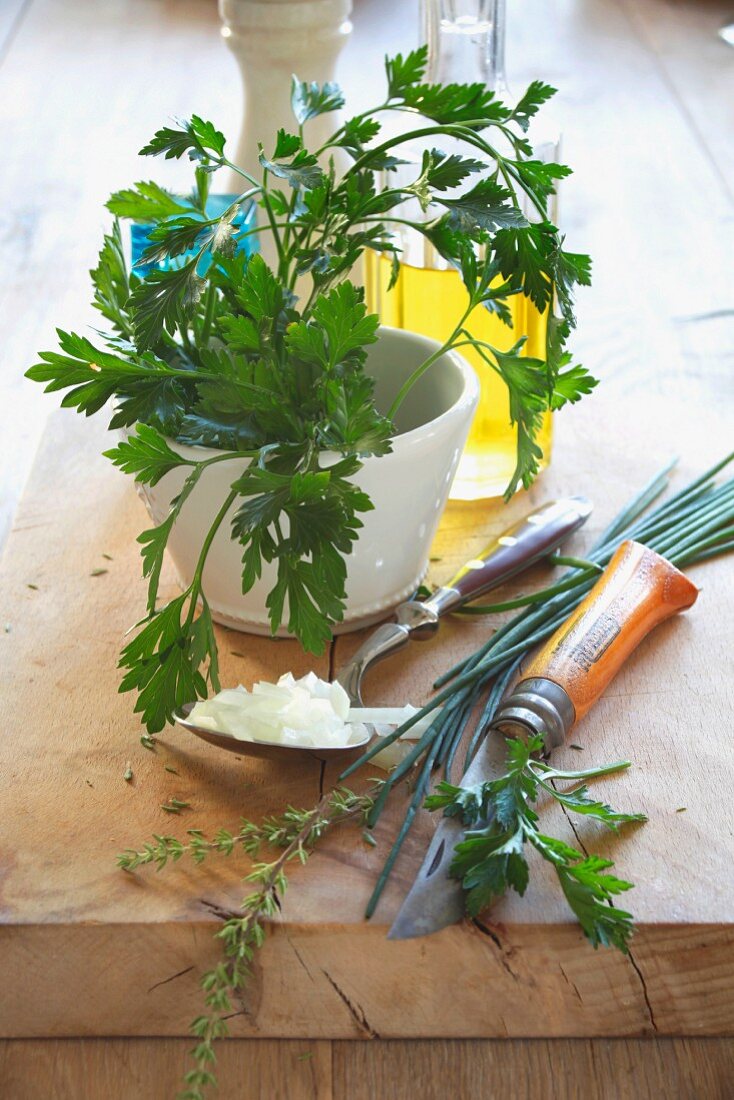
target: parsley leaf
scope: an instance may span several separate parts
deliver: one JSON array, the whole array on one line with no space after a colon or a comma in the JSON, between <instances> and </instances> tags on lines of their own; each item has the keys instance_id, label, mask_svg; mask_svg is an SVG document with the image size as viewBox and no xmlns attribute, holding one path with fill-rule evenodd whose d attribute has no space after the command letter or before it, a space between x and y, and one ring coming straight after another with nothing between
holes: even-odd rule
<instances>
[{"instance_id":1,"label":"parsley leaf","mask_svg":"<svg viewBox=\"0 0 734 1100\"><path fill-rule=\"evenodd\" d=\"M387 94L389 99L397 98L403 95L413 85L419 82L424 76L428 61L428 45L424 45L410 52L404 57L399 53L392 58L385 58L385 68L388 85Z\"/></svg>"},{"instance_id":2,"label":"parsley leaf","mask_svg":"<svg viewBox=\"0 0 734 1100\"><path fill-rule=\"evenodd\" d=\"M180 217L170 219L158 225L147 233L150 243L145 249L141 257L141 262L146 265L159 263L189 251L201 242L207 228L210 223L201 216L193 216L189 213Z\"/></svg>"},{"instance_id":3,"label":"parsley leaf","mask_svg":"<svg viewBox=\"0 0 734 1100\"><path fill-rule=\"evenodd\" d=\"M523 131L527 132L531 120L537 113L544 103L554 96L557 90L551 86L539 80L531 82L523 95L517 103L509 117L511 121L516 121L521 127Z\"/></svg>"},{"instance_id":4,"label":"parsley leaf","mask_svg":"<svg viewBox=\"0 0 734 1100\"><path fill-rule=\"evenodd\" d=\"M285 179L291 187L296 188L312 189L319 186L325 178L323 171L318 164L316 157L301 148L289 163L273 161L266 158L260 145L259 161L262 167L277 177Z\"/></svg>"},{"instance_id":5,"label":"parsley leaf","mask_svg":"<svg viewBox=\"0 0 734 1100\"><path fill-rule=\"evenodd\" d=\"M287 328L286 341L288 349L306 362L315 361L328 370L333 370L338 364L363 363L365 358L363 348L376 340L379 321L377 315L368 315L362 296L353 283L345 282L318 299L314 306L312 320L295 322Z\"/></svg>"},{"instance_id":6,"label":"parsley leaf","mask_svg":"<svg viewBox=\"0 0 734 1100\"><path fill-rule=\"evenodd\" d=\"M141 533L137 539L141 546L141 555L143 563L143 576L149 579L148 592L148 611L151 616L155 610L159 581L164 559L164 553L169 536L185 502L192 493L209 462L186 463L180 460L178 465L191 465L192 469L185 479L181 492L171 502L171 508L165 520L155 527Z\"/></svg>"},{"instance_id":7,"label":"parsley leaf","mask_svg":"<svg viewBox=\"0 0 734 1100\"><path fill-rule=\"evenodd\" d=\"M521 483L526 488L530 486L539 469L542 452L536 440L542 424L542 414L548 406L548 375L546 362L521 354L525 343L524 337L506 352L486 344L476 346L476 350L487 365L501 376L508 390L511 422L517 427L517 457L515 469L505 494L508 499Z\"/></svg>"},{"instance_id":8,"label":"parsley leaf","mask_svg":"<svg viewBox=\"0 0 734 1100\"><path fill-rule=\"evenodd\" d=\"M344 556L349 553L361 524L356 513L371 508L370 500L347 479L359 469L359 462L352 457L325 469L313 465L301 468L302 453L295 450L289 453L273 452L269 457L270 465L254 462L232 487L243 499L233 519L232 531L243 547L243 587L246 591L262 574L262 562L277 560L277 583L267 599L273 631L284 621L311 652L320 653L331 637L331 622L338 622L343 616L346 572ZM287 522L289 536L280 541L275 537L282 522Z\"/></svg>"},{"instance_id":9,"label":"parsley leaf","mask_svg":"<svg viewBox=\"0 0 734 1100\"><path fill-rule=\"evenodd\" d=\"M343 148L356 158L364 152L364 147L380 133L381 127L377 120L369 117L358 116L349 120L344 124L343 133L335 143Z\"/></svg>"},{"instance_id":10,"label":"parsley leaf","mask_svg":"<svg viewBox=\"0 0 734 1100\"><path fill-rule=\"evenodd\" d=\"M631 888L632 884L602 872L614 864L610 861L594 856L583 858L576 852L576 862L570 861L557 867L557 874L566 899L577 918L585 934L594 947L603 946L613 946L628 954L628 941L633 931L631 914L610 904L616 895Z\"/></svg>"},{"instance_id":11,"label":"parsley leaf","mask_svg":"<svg viewBox=\"0 0 734 1100\"><path fill-rule=\"evenodd\" d=\"M171 449L163 436L152 426L142 423L136 426L136 431L112 449L102 453L125 473L134 475L136 481L153 486L170 471L182 465L194 465L191 461L184 458Z\"/></svg>"},{"instance_id":12,"label":"parsley leaf","mask_svg":"<svg viewBox=\"0 0 734 1100\"><path fill-rule=\"evenodd\" d=\"M205 601L198 616L185 615L188 594L184 593L149 618L135 637L122 650L119 665L124 671L120 692L135 690L139 693L133 710L141 716L150 734L160 732L183 705L207 695L207 678L199 671L202 655L210 654L209 678L216 691L218 680L215 662L216 647L213 643L213 626L209 609Z\"/></svg>"},{"instance_id":13,"label":"parsley leaf","mask_svg":"<svg viewBox=\"0 0 734 1100\"><path fill-rule=\"evenodd\" d=\"M127 306L130 295L130 284L125 261L119 222L115 219L111 233L104 236L103 245L98 258L97 266L89 272L94 288L94 306L111 324L116 333L128 338L132 338L133 328L127 310Z\"/></svg>"},{"instance_id":14,"label":"parsley leaf","mask_svg":"<svg viewBox=\"0 0 734 1100\"><path fill-rule=\"evenodd\" d=\"M197 272L197 256L179 267L164 270L154 269L137 285L131 297L131 305L134 312L134 324L136 344L140 351L155 347L164 331L173 332L180 322L191 316L201 297L206 282Z\"/></svg>"},{"instance_id":15,"label":"parsley leaf","mask_svg":"<svg viewBox=\"0 0 734 1100\"><path fill-rule=\"evenodd\" d=\"M614 865L609 860L582 853L564 841L546 835L538 829L539 817L533 806L542 790L570 811L592 817L615 831L621 824L646 821L645 815L616 813L607 804L590 798L585 783L564 793L549 782L554 778L587 779L627 768L627 762L571 773L558 772L533 756L543 750L543 740L535 735L526 740L508 739L507 771L503 776L468 789L441 782L425 804L428 810L442 809L446 816L458 816L468 828L464 839L456 845L450 874L462 882L467 912L474 917L512 888L522 896L528 884L529 868L524 852L527 843L554 867L562 890L583 931L594 946L611 945L626 953L633 930L631 914L612 905L614 897L631 888L631 884L605 872Z\"/></svg>"},{"instance_id":16,"label":"parsley leaf","mask_svg":"<svg viewBox=\"0 0 734 1100\"><path fill-rule=\"evenodd\" d=\"M493 239L494 254L503 277L510 279L533 303L542 314L551 302L554 274L552 259L555 242L553 227L546 223L533 223L525 226L500 229Z\"/></svg>"},{"instance_id":17,"label":"parsley leaf","mask_svg":"<svg viewBox=\"0 0 734 1100\"><path fill-rule=\"evenodd\" d=\"M468 84L416 84L406 87L402 93L402 99L405 106L440 124L447 125L461 124L478 131L492 123L502 122L509 118L511 112L484 83Z\"/></svg>"},{"instance_id":18,"label":"parsley leaf","mask_svg":"<svg viewBox=\"0 0 734 1100\"><path fill-rule=\"evenodd\" d=\"M114 193L107 202L106 207L114 216L145 222L152 222L186 213L189 208L180 202L177 198L153 181L140 181L130 188Z\"/></svg>"},{"instance_id":19,"label":"parsley leaf","mask_svg":"<svg viewBox=\"0 0 734 1100\"><path fill-rule=\"evenodd\" d=\"M301 82L294 76L292 81L291 98L291 104L294 115L300 125L313 118L325 113L340 110L344 105L344 97L338 84L331 82L320 85L315 82Z\"/></svg>"},{"instance_id":20,"label":"parsley leaf","mask_svg":"<svg viewBox=\"0 0 734 1100\"><path fill-rule=\"evenodd\" d=\"M71 407L88 416L100 410L112 399L118 399L117 409L109 427L121 427L149 417L160 419L183 400L186 386L161 361L152 356L137 357L135 361L113 353L100 351L86 338L59 330L58 335L62 354L55 352L40 353L41 362L31 367L25 374L32 380L46 383L45 392L68 390L62 401L62 407Z\"/></svg>"},{"instance_id":21,"label":"parsley leaf","mask_svg":"<svg viewBox=\"0 0 734 1100\"><path fill-rule=\"evenodd\" d=\"M346 454L369 455L383 455L390 452L394 426L388 418L375 414L373 410L374 381L366 376L362 376L348 385L341 379L330 379L325 386L325 399L329 417L326 425L319 432L322 444Z\"/></svg>"},{"instance_id":22,"label":"parsley leaf","mask_svg":"<svg viewBox=\"0 0 734 1100\"><path fill-rule=\"evenodd\" d=\"M615 830L621 824L647 820L645 815L621 813L615 811L607 804L593 799L589 797L587 785L583 784L568 792L554 791L553 796L560 804L578 814L591 816Z\"/></svg>"},{"instance_id":23,"label":"parsley leaf","mask_svg":"<svg viewBox=\"0 0 734 1100\"><path fill-rule=\"evenodd\" d=\"M145 224L149 239L139 271L128 273L118 222L106 237L92 276L95 307L109 328L98 341L60 330L58 350L42 353L27 375L62 396L62 404L89 416L114 403L110 427L137 427L107 454L122 471L151 486L182 465L188 475L164 522L140 536L144 575L148 578L148 618L140 627L140 645L125 648L125 689L136 687L145 721L155 727L173 713L177 700L206 689L200 668L209 660L209 683L216 677L216 646L202 583L205 557L217 528L233 512L232 536L242 545L242 584L247 591L270 563L276 579L268 604L272 628L288 625L305 645L320 650L343 613L347 562L370 500L357 484L362 457L388 453L395 430L392 418L408 387L401 387L387 416L377 405L367 356L379 325L348 276L366 249L391 257L390 286L399 278L403 204L414 195L426 215L415 227L462 276L472 309L481 306L510 324L510 297L522 293L548 318L545 358L527 357L521 340L504 353L477 341L477 351L509 388L511 414L518 427L518 461L509 489L532 482L541 456L536 437L545 411L579 400L596 382L565 350L574 325L574 289L589 282L589 258L565 249L562 235L545 217L548 197L569 169L535 159L525 134L529 121L553 90L539 82L532 83L513 109L480 83L444 85L426 82L426 47L386 60L387 99L344 123L317 149L306 148L304 123L343 106L339 87L292 81L297 133L280 128L260 156L261 181L226 159L224 135L198 114L158 130L142 153L193 161L193 187L186 199L144 179L111 195L108 206L116 217ZM201 558L178 610L155 609L167 538L208 464L233 455L252 460L230 491L201 547ZM436 147L426 152L414 183L403 185L387 174L402 164L404 131L377 144L382 112L402 112L412 127L436 131ZM256 203L268 212L257 233L272 233L276 262L271 270L256 247L246 256L249 233L234 226L246 203ZM223 166L241 174L247 186L217 219L207 212L213 173ZM511 784L495 789L498 818L511 844L514 808ZM520 889L527 876L520 853L508 849L503 855L506 880ZM179 458L174 443L211 448L216 454L189 461ZM355 162L341 175L327 151L341 146ZM502 128L502 154L486 141L482 132L493 125ZM542 218L529 224L521 212L529 199ZM447 344L461 345L470 338L460 326Z\"/></svg>"},{"instance_id":24,"label":"parsley leaf","mask_svg":"<svg viewBox=\"0 0 734 1100\"><path fill-rule=\"evenodd\" d=\"M285 297L282 285L260 255L256 253L250 257L242 271L241 281L236 290L237 301L254 322L272 332L284 305Z\"/></svg>"},{"instance_id":25,"label":"parsley leaf","mask_svg":"<svg viewBox=\"0 0 734 1100\"><path fill-rule=\"evenodd\" d=\"M145 156L165 155L165 159L179 159L186 151L191 161L206 162L212 159L221 159L224 153L225 136L211 123L193 114L190 120L178 120L178 128L164 127L157 132L146 146L140 150L140 155Z\"/></svg>"},{"instance_id":26,"label":"parsley leaf","mask_svg":"<svg viewBox=\"0 0 734 1100\"><path fill-rule=\"evenodd\" d=\"M423 170L428 187L436 191L446 191L458 186L465 178L471 174L483 171L487 166L483 163L473 158L464 157L457 154L447 155L435 149L424 153Z\"/></svg>"},{"instance_id":27,"label":"parsley leaf","mask_svg":"<svg viewBox=\"0 0 734 1100\"><path fill-rule=\"evenodd\" d=\"M574 403L593 390L598 382L583 366L577 364L564 371L559 371L553 382L553 390L551 400L551 409L556 410L561 408L568 403Z\"/></svg>"},{"instance_id":28,"label":"parsley leaf","mask_svg":"<svg viewBox=\"0 0 734 1100\"><path fill-rule=\"evenodd\" d=\"M527 220L521 211L510 201L512 197L511 192L490 178L479 181L470 191L457 198L437 198L439 202L449 210L450 214L449 224L463 233L472 234L475 230L511 228L528 226Z\"/></svg>"},{"instance_id":29,"label":"parsley leaf","mask_svg":"<svg viewBox=\"0 0 734 1100\"><path fill-rule=\"evenodd\" d=\"M556 182L571 174L571 169L563 165L532 159L525 159L517 161L506 161L505 163L511 166L514 174L523 184L525 188L543 201L555 192Z\"/></svg>"},{"instance_id":30,"label":"parsley leaf","mask_svg":"<svg viewBox=\"0 0 734 1100\"><path fill-rule=\"evenodd\" d=\"M296 135L291 134L280 128L277 135L275 149L273 155L275 159L292 156L301 148L301 139Z\"/></svg>"}]
</instances>

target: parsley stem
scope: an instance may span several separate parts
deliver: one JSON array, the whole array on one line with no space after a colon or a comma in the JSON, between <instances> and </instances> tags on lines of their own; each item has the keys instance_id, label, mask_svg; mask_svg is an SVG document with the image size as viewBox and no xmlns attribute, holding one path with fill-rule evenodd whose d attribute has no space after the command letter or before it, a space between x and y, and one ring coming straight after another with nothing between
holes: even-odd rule
<instances>
[{"instance_id":1,"label":"parsley stem","mask_svg":"<svg viewBox=\"0 0 734 1100\"><path fill-rule=\"evenodd\" d=\"M267 182L269 174L266 168L263 172L262 197L263 205L268 218L278 256L278 276L287 284L287 265L282 242L274 214L267 187Z\"/></svg>"},{"instance_id":2,"label":"parsley stem","mask_svg":"<svg viewBox=\"0 0 734 1100\"><path fill-rule=\"evenodd\" d=\"M468 317L475 307L476 303L471 297L469 303L460 320L449 337L442 346L414 370L400 388L387 413L388 419L393 420L396 413L408 393L426 371L440 358L455 347L462 345L454 343Z\"/></svg>"},{"instance_id":3,"label":"parsley stem","mask_svg":"<svg viewBox=\"0 0 734 1100\"><path fill-rule=\"evenodd\" d=\"M206 346L208 342L217 300L216 287L211 283L206 290L206 302L203 320L198 340L200 345Z\"/></svg>"},{"instance_id":4,"label":"parsley stem","mask_svg":"<svg viewBox=\"0 0 734 1100\"><path fill-rule=\"evenodd\" d=\"M203 542L195 570L193 579L189 589L190 597L190 604L185 626L189 627L193 621L196 610L197 601L202 592L202 579L205 563L213 541L221 524L238 495L236 490L231 489L215 518Z\"/></svg>"},{"instance_id":5,"label":"parsley stem","mask_svg":"<svg viewBox=\"0 0 734 1100\"><path fill-rule=\"evenodd\" d=\"M631 766L631 762L626 760L615 761L607 765L595 767L579 771L560 769L556 769L541 759L535 759L531 757L528 762L528 768L542 782L538 773L547 778L574 781L580 779L587 779L600 777L626 770Z\"/></svg>"},{"instance_id":6,"label":"parsley stem","mask_svg":"<svg viewBox=\"0 0 734 1100\"><path fill-rule=\"evenodd\" d=\"M221 157L221 167L227 167L238 175L247 180L252 186L252 193L258 193L263 191L265 186L265 182L260 182L253 176L244 169L239 166L225 157Z\"/></svg>"}]
</instances>

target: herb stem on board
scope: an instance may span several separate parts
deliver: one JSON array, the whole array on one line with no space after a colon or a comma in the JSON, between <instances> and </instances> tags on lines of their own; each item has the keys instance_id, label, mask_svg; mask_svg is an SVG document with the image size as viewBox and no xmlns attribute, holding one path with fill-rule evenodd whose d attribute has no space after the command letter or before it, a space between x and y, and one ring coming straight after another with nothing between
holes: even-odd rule
<instances>
[{"instance_id":1,"label":"herb stem on board","mask_svg":"<svg viewBox=\"0 0 734 1100\"><path fill-rule=\"evenodd\" d=\"M316 844L335 825L354 818L363 826L380 784L378 779L361 795L341 786L325 794L311 810L297 810L290 806L281 816L267 818L259 824L245 820L236 834L220 828L210 840L199 830L189 829L185 843L169 835L157 835L138 850L130 849L118 855L117 865L128 873L152 864L158 870L187 856L198 866L212 854L228 856L241 851L254 862L244 880L252 889L241 902L241 914L227 919L215 937L222 942L223 959L201 977L206 1011L192 1022L191 1031L196 1040L192 1053L194 1067L185 1074L185 1089L180 1100L203 1100L205 1088L216 1087L214 1043L228 1034L227 1017L236 1011L231 999L244 988L250 977L254 954L265 942L267 923L276 918L287 886L286 867L293 859L304 865ZM266 847L283 849L271 863L260 859Z\"/></svg>"}]
</instances>

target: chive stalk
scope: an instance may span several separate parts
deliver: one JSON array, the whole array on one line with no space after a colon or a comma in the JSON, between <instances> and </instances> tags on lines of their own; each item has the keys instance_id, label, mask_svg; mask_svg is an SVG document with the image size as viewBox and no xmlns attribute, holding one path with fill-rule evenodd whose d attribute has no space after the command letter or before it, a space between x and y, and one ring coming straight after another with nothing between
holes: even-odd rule
<instances>
[{"instance_id":1,"label":"chive stalk","mask_svg":"<svg viewBox=\"0 0 734 1100\"><path fill-rule=\"evenodd\" d=\"M370 827L378 820L393 787L417 767L417 775L406 814L377 881L367 909L367 917L373 913L436 768L442 766L447 777L484 692L487 697L469 741L464 762L467 767L490 726L498 704L521 663L534 646L547 639L587 595L621 543L632 537L668 558L675 566L687 566L734 550L734 478L716 486L714 477L734 459L733 452L650 512L651 507L668 486L668 476L675 463L668 463L628 502L598 540L585 559L566 559L572 567L556 582L535 593L493 605L462 609L469 614L492 614L521 608L518 614L500 626L482 646L441 675L433 685L439 692L402 726L370 748L341 775L344 779L427 715L434 714L432 722L384 784L370 812Z\"/></svg>"}]
</instances>

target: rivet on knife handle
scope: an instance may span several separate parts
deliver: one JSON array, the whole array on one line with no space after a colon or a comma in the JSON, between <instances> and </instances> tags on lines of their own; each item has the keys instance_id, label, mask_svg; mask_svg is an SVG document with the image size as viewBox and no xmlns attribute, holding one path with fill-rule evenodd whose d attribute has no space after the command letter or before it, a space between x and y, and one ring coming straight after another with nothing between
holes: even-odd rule
<instances>
[{"instance_id":1,"label":"rivet on knife handle","mask_svg":"<svg viewBox=\"0 0 734 1100\"><path fill-rule=\"evenodd\" d=\"M690 580L663 557L639 543L627 540L619 547L601 578L571 616L544 645L524 671L523 678L496 713L493 725L506 733L508 727L518 726L545 737L547 750L562 743L575 723L585 715L603 693L632 651L655 626L694 603L699 591Z\"/></svg>"}]
</instances>

